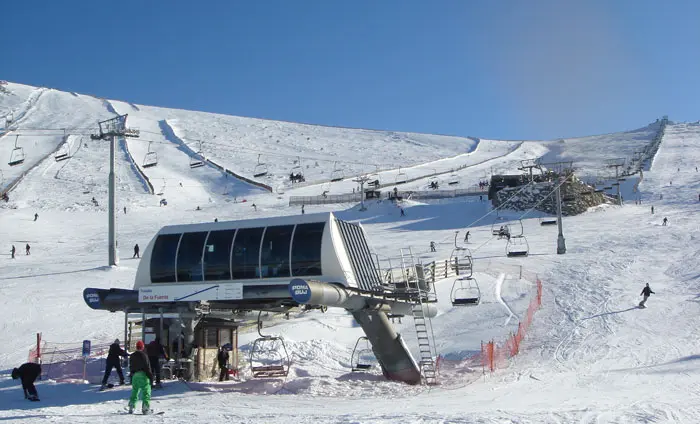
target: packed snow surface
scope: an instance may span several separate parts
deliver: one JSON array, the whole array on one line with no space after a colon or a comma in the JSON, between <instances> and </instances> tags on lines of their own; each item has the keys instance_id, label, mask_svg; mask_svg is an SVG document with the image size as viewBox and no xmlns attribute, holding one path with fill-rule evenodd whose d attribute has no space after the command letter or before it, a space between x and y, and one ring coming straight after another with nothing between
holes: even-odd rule
<instances>
[{"instance_id":1,"label":"packed snow surface","mask_svg":"<svg viewBox=\"0 0 700 424\"><path fill-rule=\"evenodd\" d=\"M164 391L154 391L153 406L164 416L143 417L145 422L370 423L460 422L465 423L700 422L700 376L698 369L700 302L698 230L700 124L669 124L657 154L634 193L632 184L623 184L624 207L605 205L562 221L567 254L556 255L557 226L540 226L538 215L530 213L522 220L531 255L521 258L505 258L505 242L490 235L496 214L485 201L470 197L424 203L404 201L405 217L393 203L371 201L362 213L356 205L306 206L307 213L334 210L340 218L364 223L372 248L384 256L397 256L401 247L410 247L424 261L449 258L456 230L460 239L468 228L483 303L471 308L452 307L449 299L453 280L438 281L439 313L432 321L437 350L446 360L438 387L412 386L386 381L379 372L350 373L350 352L362 331L347 312L336 309L291 314L290 320L275 320L266 330L284 336L294 364L287 379L252 380L245 372L239 381L194 383L166 382ZM0 115L11 109L14 121L0 135L0 158L8 159L17 141L27 155L24 164L12 168L2 162L3 188L18 183L0 207L0 263L0 317L4 338L0 353L0 420L10 422L110 423L120 421L129 391L128 386L97 393L97 385L39 381L40 403L24 401L18 381L10 379L10 370L24 362L38 332L51 342L108 341L123 334L123 314L88 309L81 296L84 287L131 288L139 261L130 256L133 244L146 245L161 225L296 214L299 208L288 206L288 195L317 195L326 190L344 194L356 187L350 178L370 171L388 183L404 172L412 178L442 172L440 179L458 178L461 189L475 185L493 173L516 172L522 160L573 161L581 171L594 176L605 170L606 160L629 156L651 143L659 123L632 131L575 139L544 141L507 141L324 127L150 107L9 83L10 95L0 95ZM141 137L118 141L116 154L120 267L107 267L106 194L109 144L89 138L98 122L116 113L129 113L128 125L141 129ZM532 296L535 275L544 282L543 301L519 353L506 367L487 373L468 359L480 350L481 341L502 340L516 329ZM208 166L190 169L191 156L198 153L241 176L273 187L272 193ZM415 355L417 350L411 318L395 325ZM293 188L285 179L295 169L302 169L308 183ZM655 291L644 310L636 308L645 282ZM57 163L53 156L63 143L70 145L71 158ZM248 352L256 334L248 331L240 335L241 351ZM141 168L149 148L158 154L158 166ZM267 165L268 177L252 178L259 161ZM406 186L422 190L431 179L425 177ZM523 212L499 211L506 220L518 219ZM330 175L340 170L346 180L329 184ZM10 259L10 245L17 247L17 258ZM437 242L437 252L430 254L429 241Z\"/></svg>"}]
</instances>

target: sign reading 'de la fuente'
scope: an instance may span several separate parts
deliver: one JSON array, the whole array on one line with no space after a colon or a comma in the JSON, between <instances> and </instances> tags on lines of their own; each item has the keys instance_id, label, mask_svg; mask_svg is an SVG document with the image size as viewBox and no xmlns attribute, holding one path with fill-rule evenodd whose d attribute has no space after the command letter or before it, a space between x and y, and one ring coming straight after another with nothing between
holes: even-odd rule
<instances>
[{"instance_id":1,"label":"sign reading 'de la fuente'","mask_svg":"<svg viewBox=\"0 0 700 424\"><path fill-rule=\"evenodd\" d=\"M203 301L210 300L237 300L243 298L243 285L239 283L226 283L228 284L194 285L162 285L143 287L139 288L139 302L143 303Z\"/></svg>"}]
</instances>

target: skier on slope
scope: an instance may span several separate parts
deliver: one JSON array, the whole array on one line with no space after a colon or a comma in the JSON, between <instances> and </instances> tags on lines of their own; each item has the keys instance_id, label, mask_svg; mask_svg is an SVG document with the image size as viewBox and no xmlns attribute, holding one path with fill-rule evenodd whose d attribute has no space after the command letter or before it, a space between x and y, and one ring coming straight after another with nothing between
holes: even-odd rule
<instances>
[{"instance_id":1,"label":"skier on slope","mask_svg":"<svg viewBox=\"0 0 700 424\"><path fill-rule=\"evenodd\" d=\"M25 398L31 401L39 401L38 394L33 382L41 375L41 365L34 363L26 363L17 368L13 368L11 375L12 379L21 379L23 389Z\"/></svg>"},{"instance_id":2,"label":"skier on slope","mask_svg":"<svg viewBox=\"0 0 700 424\"><path fill-rule=\"evenodd\" d=\"M102 385L100 390L104 390L107 386L107 382L111 372L112 368L116 368L117 373L120 381L120 386L125 384L124 376L120 362L120 357L128 357L127 352L123 349L121 349L119 339L115 339L115 341L110 345L106 363L105 373L102 381Z\"/></svg>"},{"instance_id":3,"label":"skier on slope","mask_svg":"<svg viewBox=\"0 0 700 424\"><path fill-rule=\"evenodd\" d=\"M648 299L650 296L650 294L654 294L656 293L652 291L649 286L649 283L646 283L646 286L645 286L640 294L644 296L642 301L639 303L639 307L645 308L645 304Z\"/></svg>"},{"instance_id":4,"label":"skier on slope","mask_svg":"<svg viewBox=\"0 0 700 424\"><path fill-rule=\"evenodd\" d=\"M150 404L151 394L151 381L153 381L150 364L148 357L144 351L144 343L140 339L136 344L136 351L131 354L130 359L130 370L132 389L129 401L129 413L133 414L137 399L140 391L142 394L142 414L151 414Z\"/></svg>"}]
</instances>

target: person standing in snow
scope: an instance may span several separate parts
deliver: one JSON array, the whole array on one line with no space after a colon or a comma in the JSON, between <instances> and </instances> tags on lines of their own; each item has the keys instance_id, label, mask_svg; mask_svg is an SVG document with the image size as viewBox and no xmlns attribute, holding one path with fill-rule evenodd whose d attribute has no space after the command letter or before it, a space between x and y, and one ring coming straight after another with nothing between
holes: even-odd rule
<instances>
[{"instance_id":1,"label":"person standing in snow","mask_svg":"<svg viewBox=\"0 0 700 424\"><path fill-rule=\"evenodd\" d=\"M666 218L668 217L664 217L663 220L662 226L667 226L668 219Z\"/></svg>"},{"instance_id":2,"label":"person standing in snow","mask_svg":"<svg viewBox=\"0 0 700 424\"><path fill-rule=\"evenodd\" d=\"M15 257L15 255L16 249L14 245L12 245L11 252L11 258L14 259Z\"/></svg>"},{"instance_id":3,"label":"person standing in snow","mask_svg":"<svg viewBox=\"0 0 700 424\"><path fill-rule=\"evenodd\" d=\"M431 252L436 252L436 248L435 243L436 242L432 241L431 240L430 245Z\"/></svg>"},{"instance_id":4,"label":"person standing in snow","mask_svg":"<svg viewBox=\"0 0 700 424\"><path fill-rule=\"evenodd\" d=\"M38 213L35 213L34 217L34 221L37 221L38 217Z\"/></svg>"},{"instance_id":5,"label":"person standing in snow","mask_svg":"<svg viewBox=\"0 0 700 424\"><path fill-rule=\"evenodd\" d=\"M403 208L400 208L400 216L405 216L405 212Z\"/></svg>"},{"instance_id":6,"label":"person standing in snow","mask_svg":"<svg viewBox=\"0 0 700 424\"><path fill-rule=\"evenodd\" d=\"M217 356L217 360L219 368L220 368L219 381L229 380L228 368L227 364L229 359L229 354L225 347L221 345L219 352Z\"/></svg>"},{"instance_id":7,"label":"person standing in snow","mask_svg":"<svg viewBox=\"0 0 700 424\"><path fill-rule=\"evenodd\" d=\"M144 350L144 344L140 339L135 345L137 350L130 355L130 370L132 389L128 405L130 414L132 415L140 392L142 393L142 414L148 414L153 413L150 409L151 389L151 381L153 381L153 376L151 372L149 359Z\"/></svg>"},{"instance_id":8,"label":"person standing in snow","mask_svg":"<svg viewBox=\"0 0 700 424\"><path fill-rule=\"evenodd\" d=\"M25 247L26 251L26 255L30 255L30 245L27 243Z\"/></svg>"},{"instance_id":9,"label":"person standing in snow","mask_svg":"<svg viewBox=\"0 0 700 424\"><path fill-rule=\"evenodd\" d=\"M138 244L135 244L134 249L134 256L133 254L132 258L140 258L140 253L139 255L140 249Z\"/></svg>"},{"instance_id":10,"label":"person standing in snow","mask_svg":"<svg viewBox=\"0 0 700 424\"><path fill-rule=\"evenodd\" d=\"M160 371L159 360L162 356L166 361L169 360L168 356L163 346L160 342L160 338L156 336L155 340L151 341L146 348L147 353L151 368L152 375L155 375L155 380L154 387L161 388ZM151 379L152 384L154 379Z\"/></svg>"},{"instance_id":11,"label":"person standing in snow","mask_svg":"<svg viewBox=\"0 0 700 424\"><path fill-rule=\"evenodd\" d=\"M128 213L127 212L127 209L125 205L123 209L124 214Z\"/></svg>"},{"instance_id":12,"label":"person standing in snow","mask_svg":"<svg viewBox=\"0 0 700 424\"><path fill-rule=\"evenodd\" d=\"M39 401L38 393L34 385L34 383L41 373L41 368L40 364L32 363L26 363L17 368L13 368L11 375L12 379L21 379L23 389L25 398L31 401Z\"/></svg>"},{"instance_id":13,"label":"person standing in snow","mask_svg":"<svg viewBox=\"0 0 700 424\"><path fill-rule=\"evenodd\" d=\"M649 286L649 283L646 283L646 284L642 291L640 295L644 296L643 299L639 304L640 307L645 307L646 302L650 296L650 294L654 294L656 293L652 291Z\"/></svg>"},{"instance_id":14,"label":"person standing in snow","mask_svg":"<svg viewBox=\"0 0 700 424\"><path fill-rule=\"evenodd\" d=\"M465 243L469 243L470 231L467 231L465 235L464 241Z\"/></svg>"},{"instance_id":15,"label":"person standing in snow","mask_svg":"<svg viewBox=\"0 0 700 424\"><path fill-rule=\"evenodd\" d=\"M108 379L110 375L112 368L116 368L117 373L119 377L119 385L124 385L125 383L124 377L120 361L120 357L127 358L128 356L127 352L123 349L121 349L119 339L115 339L115 341L110 345L108 355L106 361L106 366L104 376L102 380L102 390L106 388Z\"/></svg>"},{"instance_id":16,"label":"person standing in snow","mask_svg":"<svg viewBox=\"0 0 700 424\"><path fill-rule=\"evenodd\" d=\"M651 214L654 214L654 206L651 206Z\"/></svg>"}]
</instances>

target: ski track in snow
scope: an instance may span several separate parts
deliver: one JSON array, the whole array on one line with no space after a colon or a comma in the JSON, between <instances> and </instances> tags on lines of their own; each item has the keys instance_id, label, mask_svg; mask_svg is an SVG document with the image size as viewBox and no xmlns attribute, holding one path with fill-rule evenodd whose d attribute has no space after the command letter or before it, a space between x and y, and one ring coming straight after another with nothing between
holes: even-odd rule
<instances>
[{"instance_id":1,"label":"ski track in snow","mask_svg":"<svg viewBox=\"0 0 700 424\"><path fill-rule=\"evenodd\" d=\"M700 378L697 373L700 284L698 212L700 124L669 124L660 148L639 187L642 205L598 206L581 215L564 219L567 254L556 255L556 229L540 226L535 213L522 222L532 250L527 258L505 258L503 241L491 240L491 218L471 228L475 273L482 292L482 304L469 308L452 307L449 300L453 279L436 282L439 315L432 320L437 350L446 360L437 387L412 387L384 380L379 371L349 373L351 349L362 332L345 310L309 311L269 323L266 331L284 336L292 358L291 374L285 379L251 380L246 364L255 331L240 334L243 368L241 381L189 383L167 382L164 391L153 391L153 407L166 415L137 418L149 422L365 423L573 423L700 422ZM381 180L390 182L400 167L410 176L459 167L460 186L467 187L483 179L492 166L500 172L515 172L521 160L540 156L573 160L593 176L607 158L627 155L649 143L658 126L654 124L634 131L559 141L503 141L323 127L149 107L56 91L9 84L14 96L0 96L0 108L32 104L19 127L86 128L111 115L108 109L129 115L130 126L142 128L142 138L126 140L133 158L117 154L119 269L107 268L105 217L108 144L78 135L68 136L72 158L56 163L49 154L63 141L62 134L26 138L27 164L4 172L5 182L38 164L0 206L0 238L5 249L32 244L32 256L0 254L0 320L6 339L0 352L0 420L10 422L112 423L124 407L129 389L121 386L98 394L94 385L43 381L38 383L41 403L24 402L17 381L10 380L9 369L25 361L37 330L50 342L106 341L123 335L123 315L90 310L81 299L84 286L132 288L138 262L129 255L134 242L145 246L156 231L165 224L296 214L298 209L287 207L288 195L317 194L321 185L287 188L284 195L270 194L228 178L209 166L190 171L188 155L162 131L160 122L167 122L188 147L197 150L197 139L205 139L204 152L241 175L250 175L258 159L251 149L289 154L289 158L268 157L271 186L283 184L294 155L315 156L320 162L303 160L308 181L322 181L331 174L334 159L362 163L370 150L386 161ZM358 213L356 205L307 206L307 212L335 210L340 218L360 221L367 230L371 247L384 256L396 256L399 247L412 246L423 261L449 258L455 233L490 210L484 201L466 198L422 203L405 201L406 218L388 202L367 202L368 211ZM532 295L534 274L544 280L543 302L521 346L521 353L505 368L486 374L470 358L480 350L481 340L502 340L517 328L517 317L524 315ZM144 171L162 196L145 194L143 183L134 170L148 150L148 140L159 154L159 165ZM408 317L395 325L414 354L418 353L412 322ZM647 281L655 292L644 311L637 308L639 292ZM8 157L11 136L0 139L0 157ZM354 185L346 181L332 186L336 192L350 192ZM365 172L368 166L346 165L347 175ZM632 179L622 186L626 199L634 199ZM521 213L505 210L505 219L516 219ZM437 241L438 253L429 253L429 241ZM160 197L168 197L169 207L157 207ZM427 184L428 179L412 183L413 190ZM665 215L670 225L660 226ZM257 213L247 205L257 203Z\"/></svg>"}]
</instances>

